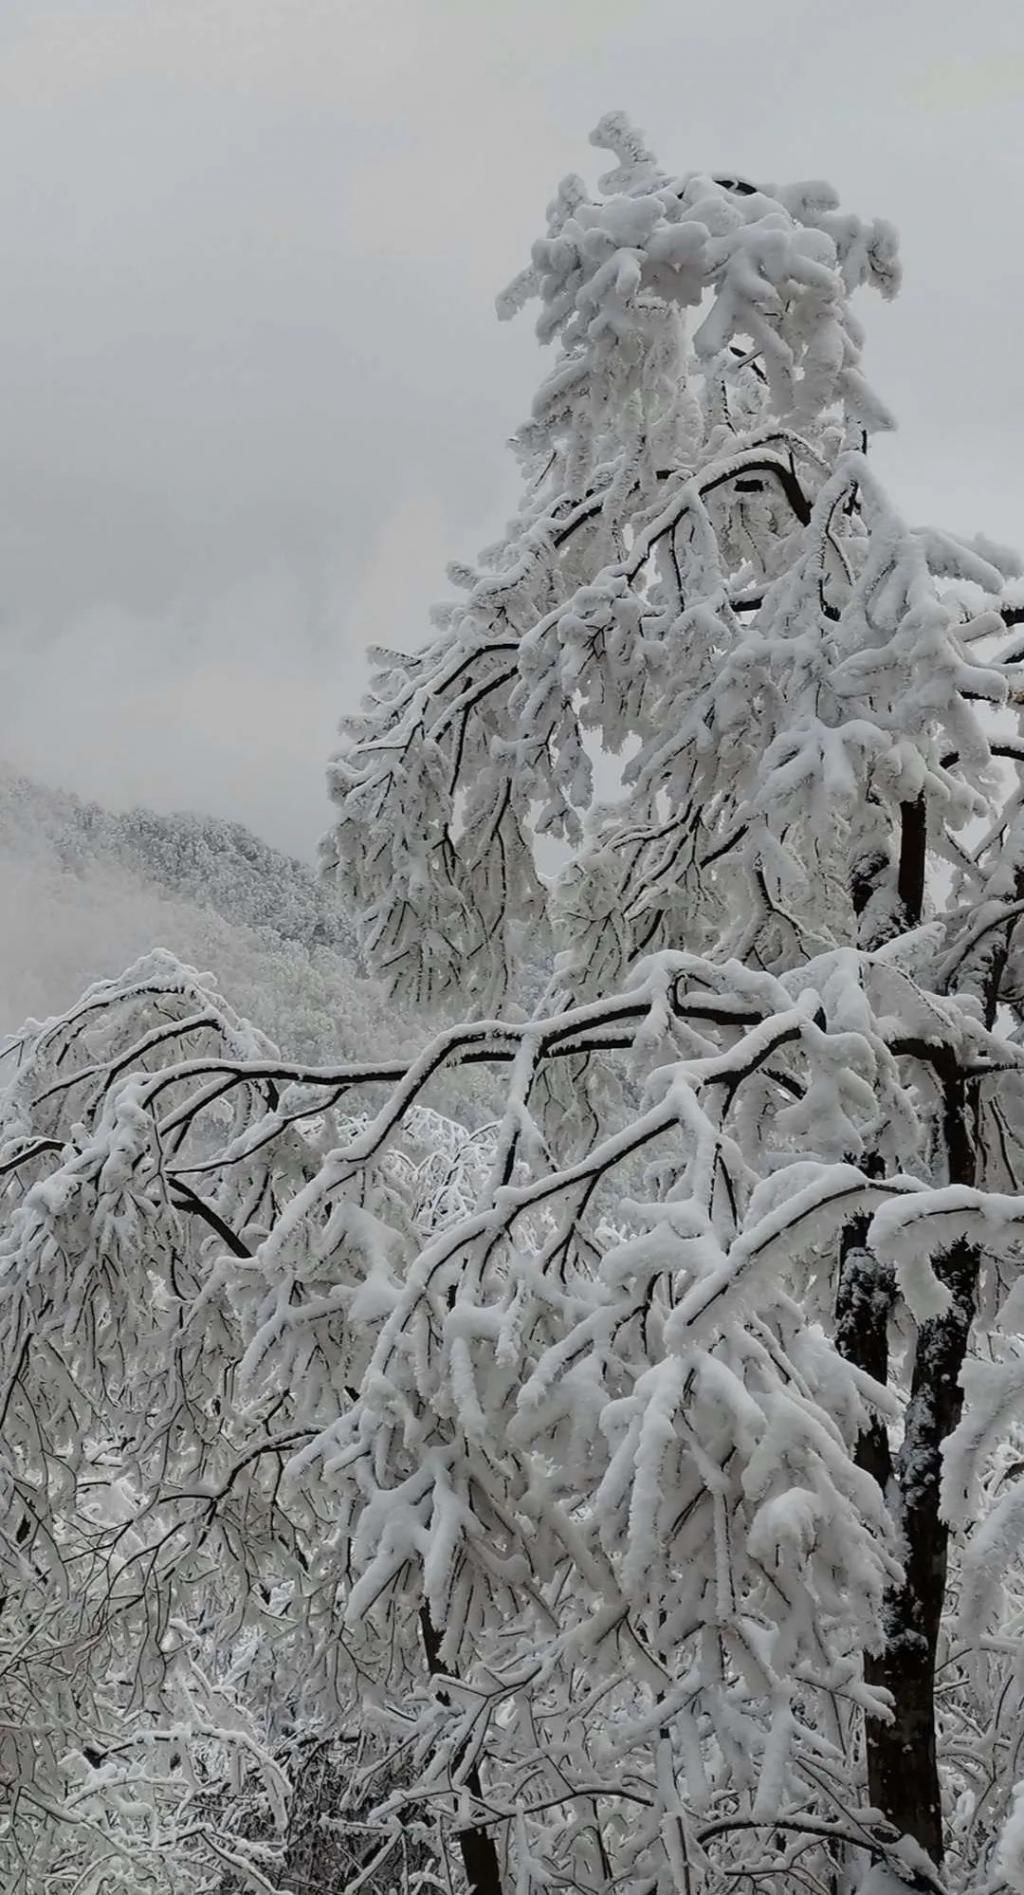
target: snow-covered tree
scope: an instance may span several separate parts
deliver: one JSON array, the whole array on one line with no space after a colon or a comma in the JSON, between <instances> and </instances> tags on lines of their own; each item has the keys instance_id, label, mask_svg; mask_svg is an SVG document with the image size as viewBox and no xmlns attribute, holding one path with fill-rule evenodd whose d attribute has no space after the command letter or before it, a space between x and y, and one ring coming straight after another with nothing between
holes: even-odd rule
<instances>
[{"instance_id":1,"label":"snow-covered tree","mask_svg":"<svg viewBox=\"0 0 1024 1895\"><path fill-rule=\"evenodd\" d=\"M325 1521L314 1500L289 1507L279 1491L284 1464L360 1383L365 1346L343 1318L352 1293L375 1296L360 1267L348 1288L312 1260L303 1388L244 1387L246 1348L266 1346L270 1305L245 1274L252 1245L313 1190L301 1247L317 1227L322 1156L340 1138L369 1146L350 1211L354 1254L362 1259L379 1201L396 1258L441 1219L464 1215L483 1183L490 1140L412 1101L377 1168L371 1119L335 1109L369 1085L399 1081L403 1063L328 1071L291 1066L219 996L211 981L157 950L113 982L99 982L64 1016L30 1026L7 1048L0 1148L0 1358L3 1368L0 1444L0 1769L8 1805L0 1842L2 1885L9 1890L168 1891L278 1888L277 1871L301 1849L295 1830L309 1791L309 1742L318 1738L319 1774L354 1723L355 1683L338 1657L346 1643L336 1575L319 1556ZM359 1808L333 1813L359 1861L370 1842L390 1864L434 1852L394 1822L383 1829ZM205 1175L226 1165L238 1191L230 1225L203 1193ZM379 1746L361 1774L367 1783L393 1775ZM347 1210L339 1204L326 1240L331 1258ZM210 1265L227 1244L229 1271ZM289 1296L269 1290L279 1315Z\"/></svg>"},{"instance_id":2,"label":"snow-covered tree","mask_svg":"<svg viewBox=\"0 0 1024 1895\"><path fill-rule=\"evenodd\" d=\"M533 1047L516 1110L543 1129L512 1133L534 1168L537 1202L562 1209L553 1256L574 1256L610 1302L604 1319L617 1334L609 1276L648 1312L644 1349L628 1371L570 1326L548 1398L558 1407L583 1365L644 1585L667 1559L657 1611L667 1612L680 1555L666 1518L684 1484L673 1461L686 1437L699 1280L757 1276L761 1318L773 1293L795 1297L806 1338L826 1336L827 1381L809 1384L871 1484L855 1502L878 1558L884 1554L869 1515L882 1495L902 1573L887 1577L881 1613L865 1593L864 1687L889 1699L866 1723L870 1801L941 1860L936 1691L950 1526L971 1521L977 1467L1018 1386L1012 1279L1020 1127L1014 926L1024 904L1018 783L1020 674L1003 587L1017 566L997 548L903 525L868 463L869 437L890 419L865 382L851 294L864 283L892 295L899 281L893 231L843 214L827 186L760 187L735 179L667 176L626 122L611 116L594 135L618 160L596 200L575 177L562 184L528 268L501 300L502 314L539 301L538 334L558 355L516 443L525 471L525 503L502 544L451 576L465 596L436 614L437 637L411 659L383 653L374 690L332 774L339 815L329 852L367 916L376 960L401 992L468 992L485 1004L508 989L523 931L548 931L558 955L551 1004L591 1007L560 1064ZM788 1545L805 1593L835 1514L817 1475L791 1467L775 1540L755 1508L739 1537L773 1573ZM656 1022L644 1023L647 1114L608 1103L609 1047L638 1044L616 1010L660 982ZM625 1255L600 1229L623 1186L597 1189L642 1149L658 1185L630 1203ZM539 874L534 840L553 834L569 859L554 880ZM728 1585L746 1620L757 1588L737 1577L734 1533ZM785 1663L786 1749L794 1735L792 1646ZM856 1598L849 1547L837 1557L845 1606ZM737 1500L747 1476L723 1411ZM652 1313L663 1304L671 1338L650 1349ZM618 786L598 795L609 756L625 757ZM975 1319L996 1362L972 1366ZM608 1510L607 1470L593 1488L594 1514ZM652 1433L638 1507L640 1445Z\"/></svg>"},{"instance_id":3,"label":"snow-covered tree","mask_svg":"<svg viewBox=\"0 0 1024 1895\"><path fill-rule=\"evenodd\" d=\"M255 1888L275 1885L274 1857L206 1820L215 1786L249 1761L282 1809L281 1742L371 1722L393 1771L357 1881L385 1868L404 1822L476 1891L765 1889L1024 1888L1019 1450L1024 1052L1018 1034L1024 877L1013 560L991 544L903 526L869 464L870 438L889 418L862 376L854 292L899 283L893 232L842 213L829 189L664 174L627 123L613 116L594 135L617 159L596 197L570 178L502 311L536 300L556 361L518 438L525 499L502 544L452 576L462 593L415 656L387 655L331 775L339 815L326 852L366 920L368 952L406 1000L456 999L474 1017L439 1033L415 1060L312 1067L283 1060L190 971L159 955L20 1040L1 1127L0 1329L6 1730L39 1706L3 1771L15 1794L8 1850L28 1850L24 1810L41 1809L60 1873L98 1891L108 1871L80 1811L118 1854L116 1887L206 1888L227 1854ZM497 1124L468 1138L431 1110L439 1088L468 1066L494 1071L505 1099ZM523 968L553 955L545 1000L524 1008ZM550 836L561 869L542 874L535 843Z\"/></svg>"}]
</instances>

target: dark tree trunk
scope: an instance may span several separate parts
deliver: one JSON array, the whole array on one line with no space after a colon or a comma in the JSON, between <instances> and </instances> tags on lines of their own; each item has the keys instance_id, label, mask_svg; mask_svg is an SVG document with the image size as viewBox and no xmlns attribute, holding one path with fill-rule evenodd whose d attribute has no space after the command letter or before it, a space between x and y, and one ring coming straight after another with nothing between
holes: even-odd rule
<instances>
[{"instance_id":1,"label":"dark tree trunk","mask_svg":"<svg viewBox=\"0 0 1024 1895\"><path fill-rule=\"evenodd\" d=\"M897 890L903 912L905 926L911 929L919 925L923 909L927 848L927 816L924 796L918 796L914 801L901 804L900 840L897 879Z\"/></svg>"},{"instance_id":2,"label":"dark tree trunk","mask_svg":"<svg viewBox=\"0 0 1024 1895\"><path fill-rule=\"evenodd\" d=\"M470 1895L502 1895L502 1889L498 1851L493 1838L483 1828L476 1827L459 1831L459 1843ZM440 1638L425 1607L420 1612L420 1623L428 1669L432 1676L444 1676L444 1669L440 1661ZM475 1799L482 1799L482 1789L478 1770L475 1765L466 1774L466 1785ZM445 1694L441 1692L442 1702L448 1702Z\"/></svg>"},{"instance_id":3,"label":"dark tree trunk","mask_svg":"<svg viewBox=\"0 0 1024 1895\"><path fill-rule=\"evenodd\" d=\"M954 1298L947 1314L924 1323L918 1336L904 1440L895 1465L895 1506L903 1538L904 1580L887 1599L884 1650L865 1659L866 1680L891 1692L894 1722L870 1721L866 1736L869 1798L898 1829L915 1837L938 1867L943 1857L942 1811L937 1756L934 1671L945 1596L949 1533L939 1511L942 1445L959 1422L963 1402L959 1379L974 1313L977 1255L968 1245L959 1245L935 1262L936 1270Z\"/></svg>"},{"instance_id":4,"label":"dark tree trunk","mask_svg":"<svg viewBox=\"0 0 1024 1895\"><path fill-rule=\"evenodd\" d=\"M952 1295L949 1311L922 1324L917 1337L903 1442L894 1462L884 1424L876 1420L857 1442L856 1462L877 1480L901 1530L904 1576L886 1599L883 1650L865 1657L866 1681L890 1692L894 1721L868 1720L865 1736L869 1799L897 1829L912 1836L939 1867L943 1858L942 1808L937 1756L935 1667L946 1589L949 1531L940 1514L941 1448L959 1422L963 1405L959 1378L975 1313L978 1253L962 1242L932 1261L935 1271ZM868 1219L850 1225L841 1248L836 1340L841 1353L884 1385L888 1378L888 1322L894 1294L890 1276L865 1247ZM949 1182L973 1183L976 1155L967 1129L965 1086L953 1070L942 1083Z\"/></svg>"}]
</instances>

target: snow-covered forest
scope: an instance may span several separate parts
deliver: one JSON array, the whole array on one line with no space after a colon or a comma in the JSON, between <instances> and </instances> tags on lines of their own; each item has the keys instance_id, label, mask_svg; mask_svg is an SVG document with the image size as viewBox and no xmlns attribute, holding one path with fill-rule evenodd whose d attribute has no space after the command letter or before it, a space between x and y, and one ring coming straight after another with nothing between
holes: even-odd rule
<instances>
[{"instance_id":1,"label":"snow-covered forest","mask_svg":"<svg viewBox=\"0 0 1024 1895\"><path fill-rule=\"evenodd\" d=\"M0 947L0 1887L14 1895L230 1895L228 1891L632 1895L1024 1894L1024 1194L1024 826L1024 582L1013 550L903 518L877 470L876 443L895 419L870 374L871 301L897 295L902 271L893 226L846 210L829 186L666 169L621 114L598 125L599 182L565 177L498 314L532 321L546 353L532 410L513 440L521 497L506 533L475 560L458 559L417 649L373 651L373 683L327 768L333 812L318 879L235 824L110 813L10 776L0 799L0 869L10 895ZM42 968L29 964L27 915L58 945Z\"/></svg>"}]
</instances>

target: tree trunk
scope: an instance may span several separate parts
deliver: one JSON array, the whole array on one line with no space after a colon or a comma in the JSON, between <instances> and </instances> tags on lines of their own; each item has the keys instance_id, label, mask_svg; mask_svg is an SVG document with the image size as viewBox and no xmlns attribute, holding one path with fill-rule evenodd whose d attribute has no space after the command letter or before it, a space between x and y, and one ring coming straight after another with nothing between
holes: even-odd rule
<instances>
[{"instance_id":1,"label":"tree trunk","mask_svg":"<svg viewBox=\"0 0 1024 1895\"><path fill-rule=\"evenodd\" d=\"M475 1827L459 1831L459 1843L470 1895L502 1895L501 1875L497 1848L493 1838L483 1828ZM420 1613L420 1623L428 1669L432 1676L445 1675L440 1660L440 1639L425 1606ZM482 1800L482 1787L476 1765L466 1774L466 1785L475 1799ZM441 1692L441 1702L448 1702L447 1695Z\"/></svg>"},{"instance_id":2,"label":"tree trunk","mask_svg":"<svg viewBox=\"0 0 1024 1895\"><path fill-rule=\"evenodd\" d=\"M935 1665L946 1589L949 1531L939 1512L943 1445L960 1421L963 1398L959 1380L975 1311L979 1253L962 1242L932 1262L952 1298L948 1312L920 1325L902 1443L894 1462L884 1424L876 1420L857 1442L856 1461L877 1480L897 1521L902 1541L903 1579L887 1596L884 1617L885 1645L879 1654L865 1656L865 1680L890 1692L893 1721L867 1720L865 1736L869 1801L902 1833L912 1835L939 1868L944 1855L935 1709ZM894 1293L891 1276L865 1248L868 1219L859 1219L843 1235L837 1308L837 1345L844 1356L884 1385L888 1379L888 1324ZM964 1086L955 1072L943 1084L949 1182L973 1183L976 1157L966 1124Z\"/></svg>"},{"instance_id":3,"label":"tree trunk","mask_svg":"<svg viewBox=\"0 0 1024 1895\"><path fill-rule=\"evenodd\" d=\"M865 1676L870 1683L885 1687L893 1697L894 1720L890 1725L872 1719L867 1728L868 1797L900 1830L914 1836L938 1867L943 1855L941 1799L936 1750L935 1663L945 1595L949 1532L939 1513L942 1446L959 1422L963 1403L959 1380L974 1313L978 1257L968 1245L957 1245L934 1265L954 1297L949 1312L922 1325L917 1341L911 1394L903 1443L896 1462L896 1508L903 1539L904 1579L886 1601L886 1644L880 1655L866 1657Z\"/></svg>"}]
</instances>

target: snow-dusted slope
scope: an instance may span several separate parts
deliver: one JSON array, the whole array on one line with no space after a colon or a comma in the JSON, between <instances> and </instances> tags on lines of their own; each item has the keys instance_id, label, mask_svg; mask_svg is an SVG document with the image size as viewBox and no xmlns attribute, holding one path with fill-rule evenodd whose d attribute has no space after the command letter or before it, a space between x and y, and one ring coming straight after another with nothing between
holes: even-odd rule
<instances>
[{"instance_id":1,"label":"snow-dusted slope","mask_svg":"<svg viewBox=\"0 0 1024 1895\"><path fill-rule=\"evenodd\" d=\"M239 825L201 816L159 816L143 810L117 814L19 777L0 772L0 1035L16 1029L27 1016L44 1017L69 1005L90 981L115 974L128 962L154 946L165 946L195 966L211 969L236 1008L257 1021L287 1053L300 1057L360 1056L406 1040L404 1027L375 985L358 977L354 930L308 867L268 847Z\"/></svg>"},{"instance_id":2,"label":"snow-dusted slope","mask_svg":"<svg viewBox=\"0 0 1024 1895\"><path fill-rule=\"evenodd\" d=\"M4 771L0 765L0 854L20 853L46 845L64 865L76 870L102 861L216 910L232 922L271 927L276 933L310 947L323 944L355 959L357 935L348 917L331 900L311 867L265 844L241 824L191 812L164 816L141 808L116 813L68 793Z\"/></svg>"}]
</instances>

